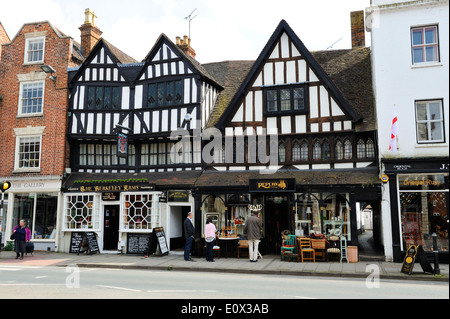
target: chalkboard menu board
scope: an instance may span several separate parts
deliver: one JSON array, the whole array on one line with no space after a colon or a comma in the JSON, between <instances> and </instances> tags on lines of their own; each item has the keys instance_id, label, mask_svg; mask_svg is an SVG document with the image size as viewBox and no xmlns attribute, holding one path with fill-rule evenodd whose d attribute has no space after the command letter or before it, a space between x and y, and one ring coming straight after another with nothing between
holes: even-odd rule
<instances>
[{"instance_id":1,"label":"chalkboard menu board","mask_svg":"<svg viewBox=\"0 0 450 319\"><path fill-rule=\"evenodd\" d=\"M158 246L162 255L165 255L169 253L168 247L163 227L157 227L159 228L154 228L150 237L149 247L148 251L148 255L156 253L157 246Z\"/></svg>"},{"instance_id":2,"label":"chalkboard menu board","mask_svg":"<svg viewBox=\"0 0 450 319\"><path fill-rule=\"evenodd\" d=\"M143 255L147 253L149 245L150 238L150 234L131 233L127 233L127 254L141 254Z\"/></svg>"},{"instance_id":3,"label":"chalkboard menu board","mask_svg":"<svg viewBox=\"0 0 450 319\"><path fill-rule=\"evenodd\" d=\"M79 253L81 250L81 246L84 236L84 232L72 232L71 235L70 245L70 249L69 252L72 253Z\"/></svg>"},{"instance_id":4,"label":"chalkboard menu board","mask_svg":"<svg viewBox=\"0 0 450 319\"><path fill-rule=\"evenodd\" d=\"M93 232L86 232L85 235L86 243L87 241L88 252L93 253L99 252L100 251L99 248L96 236L97 235Z\"/></svg>"},{"instance_id":5,"label":"chalkboard menu board","mask_svg":"<svg viewBox=\"0 0 450 319\"><path fill-rule=\"evenodd\" d=\"M72 232L71 236L70 247L69 253L75 253L79 254L81 252L91 253L89 254L100 252L95 232Z\"/></svg>"}]
</instances>

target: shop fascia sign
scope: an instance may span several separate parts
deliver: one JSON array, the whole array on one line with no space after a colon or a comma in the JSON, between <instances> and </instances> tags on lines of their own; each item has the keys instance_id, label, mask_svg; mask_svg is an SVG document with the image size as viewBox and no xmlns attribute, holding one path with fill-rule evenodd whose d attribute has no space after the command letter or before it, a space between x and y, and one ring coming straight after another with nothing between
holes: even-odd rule
<instances>
[{"instance_id":1,"label":"shop fascia sign","mask_svg":"<svg viewBox=\"0 0 450 319\"><path fill-rule=\"evenodd\" d=\"M269 191L278 192L295 192L295 179L266 179L260 180L256 179L254 180L250 180L250 192L265 192Z\"/></svg>"},{"instance_id":2,"label":"shop fascia sign","mask_svg":"<svg viewBox=\"0 0 450 319\"><path fill-rule=\"evenodd\" d=\"M97 180L74 180L73 185L67 188L68 191L91 192L119 192L142 191L155 191L155 184L150 184L147 178L130 178L128 179L119 179Z\"/></svg>"}]
</instances>

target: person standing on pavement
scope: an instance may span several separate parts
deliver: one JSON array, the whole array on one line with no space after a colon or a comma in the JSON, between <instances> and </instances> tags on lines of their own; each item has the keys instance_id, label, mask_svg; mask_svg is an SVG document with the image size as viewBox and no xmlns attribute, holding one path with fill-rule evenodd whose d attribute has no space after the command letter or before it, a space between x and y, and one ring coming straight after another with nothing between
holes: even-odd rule
<instances>
[{"instance_id":1,"label":"person standing on pavement","mask_svg":"<svg viewBox=\"0 0 450 319\"><path fill-rule=\"evenodd\" d=\"M214 262L213 253L213 249L215 242L216 236L216 232L217 230L215 226L212 222L211 218L208 218L206 222L205 228L205 232L206 252L206 260L209 262Z\"/></svg>"},{"instance_id":2,"label":"person standing on pavement","mask_svg":"<svg viewBox=\"0 0 450 319\"><path fill-rule=\"evenodd\" d=\"M21 259L22 261L25 251L26 253L26 242L29 242L31 239L31 233L30 229L26 227L26 223L24 219L20 220L19 225L15 226L13 230L14 234L14 249L16 253L16 259Z\"/></svg>"},{"instance_id":3,"label":"person standing on pavement","mask_svg":"<svg viewBox=\"0 0 450 319\"><path fill-rule=\"evenodd\" d=\"M195 230L192 219L193 217L193 213L189 212L184 222L184 230L185 234L186 242L184 253L184 260L187 261L194 261L190 256L191 247L194 240Z\"/></svg>"},{"instance_id":4,"label":"person standing on pavement","mask_svg":"<svg viewBox=\"0 0 450 319\"><path fill-rule=\"evenodd\" d=\"M253 211L252 215L246 221L244 231L247 235L247 237L249 248L249 254L250 262L257 262L258 256L259 255L258 248L260 242L261 234L262 224L257 211Z\"/></svg>"}]
</instances>

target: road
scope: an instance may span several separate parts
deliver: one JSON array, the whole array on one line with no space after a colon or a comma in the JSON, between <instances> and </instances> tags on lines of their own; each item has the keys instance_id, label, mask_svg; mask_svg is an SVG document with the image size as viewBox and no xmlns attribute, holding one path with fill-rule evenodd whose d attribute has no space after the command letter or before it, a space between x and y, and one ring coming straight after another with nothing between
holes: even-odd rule
<instances>
[{"instance_id":1,"label":"road","mask_svg":"<svg viewBox=\"0 0 450 319\"><path fill-rule=\"evenodd\" d=\"M381 299L449 298L449 284L441 282L424 282L409 280L381 280L378 288L367 288L365 279L310 277L252 274L214 273L170 271L131 270L115 269L64 267L2 266L0 268L0 298L49 298L53 299L64 298L99 298L104 299L115 298L126 299L131 298L166 299L230 299L279 299Z\"/></svg>"}]
</instances>

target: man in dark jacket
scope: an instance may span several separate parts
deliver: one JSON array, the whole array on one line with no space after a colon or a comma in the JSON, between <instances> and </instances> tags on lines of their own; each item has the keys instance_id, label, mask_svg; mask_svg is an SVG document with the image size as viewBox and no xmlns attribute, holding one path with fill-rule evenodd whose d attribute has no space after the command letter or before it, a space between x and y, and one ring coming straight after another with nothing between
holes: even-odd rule
<instances>
[{"instance_id":1,"label":"man in dark jacket","mask_svg":"<svg viewBox=\"0 0 450 319\"><path fill-rule=\"evenodd\" d=\"M193 217L193 213L189 212L185 221L184 222L184 229L186 241L185 249L184 254L184 260L187 261L194 261L190 256L190 251L194 240L195 230L192 219Z\"/></svg>"},{"instance_id":2,"label":"man in dark jacket","mask_svg":"<svg viewBox=\"0 0 450 319\"><path fill-rule=\"evenodd\" d=\"M257 211L254 211L252 215L246 220L245 225L244 231L247 235L249 250L250 262L257 262L258 256L259 255L258 248L260 241L262 224Z\"/></svg>"}]
</instances>

